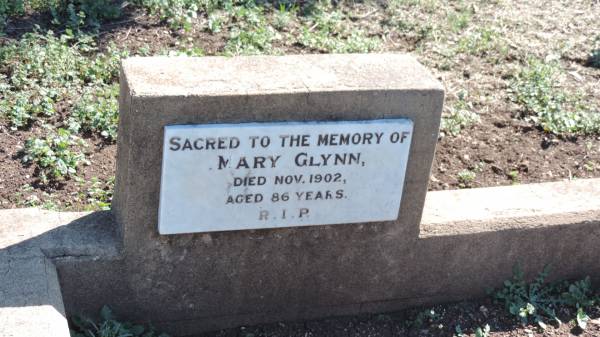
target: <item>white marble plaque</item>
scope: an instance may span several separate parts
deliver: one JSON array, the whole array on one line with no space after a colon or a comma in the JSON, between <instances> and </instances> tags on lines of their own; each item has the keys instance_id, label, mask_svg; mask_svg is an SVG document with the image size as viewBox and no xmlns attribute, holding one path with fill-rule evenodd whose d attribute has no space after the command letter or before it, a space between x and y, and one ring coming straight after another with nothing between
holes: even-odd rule
<instances>
[{"instance_id":1,"label":"white marble plaque","mask_svg":"<svg viewBox=\"0 0 600 337\"><path fill-rule=\"evenodd\" d=\"M159 233L170 234L349 223L396 220L398 216L413 129L412 121L405 119L387 119L360 121L221 124L203 125L174 125L165 127L161 181L159 217Z\"/></svg>"}]
</instances>

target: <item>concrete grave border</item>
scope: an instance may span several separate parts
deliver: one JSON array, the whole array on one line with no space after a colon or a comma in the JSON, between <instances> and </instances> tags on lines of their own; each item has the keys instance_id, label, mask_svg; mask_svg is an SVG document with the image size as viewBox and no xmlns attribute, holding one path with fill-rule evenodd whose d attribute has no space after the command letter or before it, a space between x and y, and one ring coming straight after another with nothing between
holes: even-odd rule
<instances>
[{"instance_id":1,"label":"concrete grave border","mask_svg":"<svg viewBox=\"0 0 600 337\"><path fill-rule=\"evenodd\" d=\"M591 276L594 282L600 282L600 207L600 178L570 181L463 190L428 192L419 237L407 252L419 266L407 271L410 277L399 281L407 296L384 301L359 303L292 313L268 313L232 316L199 324L203 320L174 322L152 321L154 325L171 333L182 335L230 326L232 321L242 324L253 324L287 320L311 319L319 317L399 310L410 306L423 305L475 298L485 296L485 287L496 286L511 276L512 266L521 262L526 274L531 276L550 262L554 267L553 277L559 279ZM117 264L122 258L117 227L109 213L62 213L31 209L0 210L0 336L69 336L62 298L70 299L66 306L66 314L95 314L103 304L112 305L124 320L146 321L144 317L119 308L119 291L97 293L93 284L78 282L77 266L96 264L102 266ZM99 284L130 281L138 276L102 274L100 268L93 278Z\"/></svg>"}]
</instances>

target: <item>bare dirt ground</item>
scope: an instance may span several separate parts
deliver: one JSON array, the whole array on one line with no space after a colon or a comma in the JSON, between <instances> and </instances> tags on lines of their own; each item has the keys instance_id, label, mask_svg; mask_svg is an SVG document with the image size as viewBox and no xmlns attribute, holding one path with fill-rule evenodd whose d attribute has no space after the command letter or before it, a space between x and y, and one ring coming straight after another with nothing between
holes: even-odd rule
<instances>
[{"instance_id":1,"label":"bare dirt ground","mask_svg":"<svg viewBox=\"0 0 600 337\"><path fill-rule=\"evenodd\" d=\"M564 324L551 326L544 330L535 325L522 325L513 317L509 317L503 307L486 300L482 301L464 302L434 307L409 310L395 313L346 317L291 323L278 323L255 327L244 327L208 333L197 337L315 337L319 336L338 337L426 337L430 336L449 337L476 336L475 332L477 328L484 328L486 324L490 327L488 337L518 337L565 336L596 337L600 335L600 311L596 310L591 314L592 319L585 331L580 329L572 322L565 321Z\"/></svg>"}]
</instances>

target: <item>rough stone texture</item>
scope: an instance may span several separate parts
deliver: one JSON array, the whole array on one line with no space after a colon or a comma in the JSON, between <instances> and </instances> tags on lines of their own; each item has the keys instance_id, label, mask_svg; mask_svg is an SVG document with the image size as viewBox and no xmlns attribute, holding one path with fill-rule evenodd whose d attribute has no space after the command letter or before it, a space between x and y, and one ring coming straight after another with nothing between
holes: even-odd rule
<instances>
[{"instance_id":1,"label":"rough stone texture","mask_svg":"<svg viewBox=\"0 0 600 337\"><path fill-rule=\"evenodd\" d=\"M600 195L599 191L600 179L585 179L544 184L530 184L489 188L457 190L429 193L426 198L426 211L423 215L420 234L422 238L436 236L498 231L512 229L526 228L533 229L532 224L537 223L544 227L578 222L594 217L590 215L600 211ZM522 222L518 219L529 219Z\"/></svg>"},{"instance_id":2,"label":"rough stone texture","mask_svg":"<svg viewBox=\"0 0 600 337\"><path fill-rule=\"evenodd\" d=\"M0 250L14 255L21 254L30 254L35 251L41 251L47 258L75 257L86 259L96 260L100 258L115 257L119 255L120 245L118 241L116 226L113 221L113 217L110 212L56 212L32 208L24 209L6 209L0 210Z\"/></svg>"},{"instance_id":3,"label":"rough stone texture","mask_svg":"<svg viewBox=\"0 0 600 337\"><path fill-rule=\"evenodd\" d=\"M370 311L394 310L410 305L483 295L484 288L508 278L516 261L527 261L527 271L539 270L544 263L554 262L560 266L559 276L572 276L582 272L596 273L595 255L579 253L582 246L591 249L597 242L598 225L590 221L592 214L583 212L580 218L567 218L562 225L546 227L544 217L532 218L517 216L508 222L522 222L522 227L489 232L473 230L462 233L455 221L451 223L457 232L419 237L419 227L443 100L442 86L421 66L407 55L313 55L307 56L180 59L156 58L137 58L124 61L122 72L121 119L114 210L123 240L123 258L116 262L59 264L67 309L76 312L95 313L103 303L135 320L148 320L172 333L183 334L229 326L278 320L291 320ZM281 121L377 119L408 116L415 124L399 220L390 222L163 236L157 233L157 222L163 125ZM458 209L471 210L468 197L464 204L452 204ZM457 196L450 194L435 203L445 203ZM482 197L493 199L493 195L476 195L477 206ZM77 284L93 284L94 288L85 290ZM562 260L577 255L578 261ZM99 274L116 276L103 279ZM574 199L578 193L565 196Z\"/></svg>"},{"instance_id":4,"label":"rough stone texture","mask_svg":"<svg viewBox=\"0 0 600 337\"><path fill-rule=\"evenodd\" d=\"M118 223L122 225L124 263L109 267L127 270L130 293L124 295L120 308L146 318L165 321L203 320L209 329L217 318L252 314L293 313L296 318L324 307L345 306L386 297L391 274L356 273L357 270L387 269L397 262L394 254L388 259L374 258L378 251L397 250L399 240L416 241L438 130L444 93L441 86L426 69L408 55L378 55L313 55L274 57L204 58L135 58L124 61L122 68L121 118L115 199L113 205ZM227 233L163 236L158 235L157 224L163 133L164 125L277 121L327 121L408 117L415 123L399 219L394 222L272 230L239 231Z\"/></svg>"},{"instance_id":5,"label":"rough stone texture","mask_svg":"<svg viewBox=\"0 0 600 337\"><path fill-rule=\"evenodd\" d=\"M486 288L499 285L510 276L514 264L520 262L529 276L541 270L545 264L553 264L553 278L577 278L588 275L600 282L600 252L597 248L600 241L600 179L467 190L430 192L427 196L419 239L405 240L378 235L380 229L358 224L356 231L366 235L347 244L347 251L337 256L331 250L334 226L306 228L313 240L296 241L293 229L254 231L248 235L249 246L256 252L278 250L291 265L287 269L256 256L245 257L249 251L232 252L223 235L197 235L202 244L228 254L219 260L200 259L208 273L203 274L190 270L189 277L205 295L204 300L194 303L189 300L185 318L173 318L172 310L189 296L165 297L163 303L155 303L150 296L177 293L176 287L185 286L187 279L177 283L168 273L158 275L138 274L139 268L113 256L114 249L92 249L107 255L93 258L62 255L51 260L58 266L67 312L92 315L104 304L110 304L122 318L147 322L174 334L184 335L203 330L281 320L294 320L361 313L390 311L408 307L484 296ZM0 229L10 225L11 229L0 232L0 290L5 294L17 294L0 298L0 336L10 336L8 328L23 322L18 337L40 324L64 322L56 296L56 284L45 280L52 280L52 265L31 242L43 243L48 249L54 244L47 237L59 238L54 242L59 249L66 242L80 241L84 246L99 242L116 248L116 240L106 242L106 233L114 233L115 223L105 214L59 213L27 209L0 211ZM276 295L266 298L251 295L275 277L282 283L270 283ZM151 277L160 278L155 289L145 289L152 294L137 293L139 281ZM81 224L69 230L76 239L46 234L66 227L60 221ZM333 305L314 305L318 297L349 297L351 301L339 301ZM297 267L311 273L298 282L285 275ZM231 303L241 306L242 301L251 299L260 305L254 310L238 311ZM264 302L281 300L280 310L270 310ZM254 260L265 261L250 271L244 264ZM368 252L362 257L349 254L358 247ZM275 265L282 274L271 273L269 265ZM87 230L88 235L82 236L83 228L103 228L103 230ZM294 295L303 292L310 299L304 300ZM191 250L194 239L181 246ZM376 235L381 242L370 239L369 235ZM221 309L224 304L229 307L228 314ZM172 263L176 264L182 256L175 256ZM302 247L311 256L303 257ZM334 290L323 288L338 284ZM32 248L24 253L23 246ZM82 216L84 221L72 221ZM29 258L22 262L23 253ZM29 230L43 227L47 230Z\"/></svg>"},{"instance_id":6,"label":"rough stone texture","mask_svg":"<svg viewBox=\"0 0 600 337\"><path fill-rule=\"evenodd\" d=\"M163 136L163 126L174 124L236 123L243 122L280 121L352 120L408 117L415 123L399 220L393 226L404 235L416 237L436 142L444 94L441 86L424 67L410 56L391 54L371 54L367 55L304 55L277 57L268 56L227 58L219 57L174 59L165 57L127 59L123 62L121 80L121 135L118 145L116 189L113 205L118 223L123 224L122 231L125 250L135 252L149 246L163 245L157 231L157 221ZM246 233L234 233L231 241L244 240Z\"/></svg>"},{"instance_id":7,"label":"rough stone texture","mask_svg":"<svg viewBox=\"0 0 600 337\"><path fill-rule=\"evenodd\" d=\"M2 281L0 283L0 337L37 337L44 336L69 337L69 333L55 267L50 261L43 256L9 256L0 250L0 273Z\"/></svg>"},{"instance_id":8,"label":"rough stone texture","mask_svg":"<svg viewBox=\"0 0 600 337\"><path fill-rule=\"evenodd\" d=\"M13 337L36 337L45 336L68 337L69 333L56 269L51 259L60 260L76 259L81 260L107 259L118 256L118 243L114 234L115 225L111 225L110 213L59 213L32 209L0 210L0 336Z\"/></svg>"}]
</instances>

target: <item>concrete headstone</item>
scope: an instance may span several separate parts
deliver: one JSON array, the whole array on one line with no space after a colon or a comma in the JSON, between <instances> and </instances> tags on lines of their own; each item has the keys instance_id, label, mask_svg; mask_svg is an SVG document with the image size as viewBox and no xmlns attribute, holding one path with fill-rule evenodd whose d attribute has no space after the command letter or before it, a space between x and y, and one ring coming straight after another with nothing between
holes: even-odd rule
<instances>
[{"instance_id":1,"label":"concrete headstone","mask_svg":"<svg viewBox=\"0 0 600 337\"><path fill-rule=\"evenodd\" d=\"M444 95L442 85L411 56L393 54L364 55L319 55L183 58L131 58L122 63L116 185L113 206L122 239L124 260L103 266L132 276L129 286L111 286L119 295L118 308L155 322L169 322L182 334L238 324L356 312L363 303L383 303L393 293L403 257L410 256L410 247L416 241L437 137Z\"/></svg>"}]
</instances>

